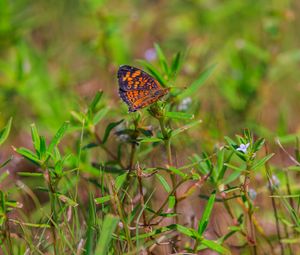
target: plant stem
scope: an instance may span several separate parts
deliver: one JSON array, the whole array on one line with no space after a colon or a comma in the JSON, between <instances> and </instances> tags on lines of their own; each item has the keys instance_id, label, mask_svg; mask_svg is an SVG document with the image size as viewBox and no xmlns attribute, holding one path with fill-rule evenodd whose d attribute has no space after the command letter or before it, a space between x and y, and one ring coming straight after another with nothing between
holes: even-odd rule
<instances>
[{"instance_id":1,"label":"plant stem","mask_svg":"<svg viewBox=\"0 0 300 255\"><path fill-rule=\"evenodd\" d=\"M13 255L13 248L11 239L10 234L10 229L9 222L7 214L6 213L5 226L5 235L7 238L8 243L8 247L9 255Z\"/></svg>"},{"instance_id":2,"label":"plant stem","mask_svg":"<svg viewBox=\"0 0 300 255\"><path fill-rule=\"evenodd\" d=\"M95 132L93 133L99 145L113 160L117 161L119 165L122 169L126 169L126 168L119 159L119 158L104 145L102 140L100 136Z\"/></svg>"},{"instance_id":3,"label":"plant stem","mask_svg":"<svg viewBox=\"0 0 300 255\"><path fill-rule=\"evenodd\" d=\"M110 192L113 196L113 199L116 205L116 208L118 212L119 216L123 226L127 242L128 242L128 251L129 253L132 249L133 251L133 245L131 239L130 230L127 224L123 211L123 207L119 199L117 192L114 187L113 184L113 180L111 176L112 175L109 175L110 185L109 186Z\"/></svg>"},{"instance_id":4,"label":"plant stem","mask_svg":"<svg viewBox=\"0 0 300 255\"><path fill-rule=\"evenodd\" d=\"M143 217L143 224L145 228L147 225L147 221L145 209L145 202L143 192L142 180L141 175L142 177L142 172L140 168L138 166L137 171L137 176L139 185L139 189L141 205L143 209L142 215Z\"/></svg>"},{"instance_id":5,"label":"plant stem","mask_svg":"<svg viewBox=\"0 0 300 255\"><path fill-rule=\"evenodd\" d=\"M243 185L243 189L244 195L246 199L247 205L248 218L249 220L250 232L251 242L253 242L252 250L252 254L256 255L257 253L256 241L255 228L253 222L252 215L253 217L253 211L252 209L253 205L251 199L250 199L248 194L250 181L250 172L251 168L250 164L247 163L247 165L246 172L244 177L245 177Z\"/></svg>"},{"instance_id":6,"label":"plant stem","mask_svg":"<svg viewBox=\"0 0 300 255\"><path fill-rule=\"evenodd\" d=\"M167 156L168 161L168 165L171 166L173 165L171 147L171 142L170 137L165 127L165 125L164 118L162 117L158 119L160 120L159 121L162 134L163 134L164 140ZM177 214L177 206L178 202L177 197L177 190L174 190L175 203L174 208L174 213ZM173 189L176 185L176 177L172 172L170 175ZM176 223L178 223L178 218L176 215Z\"/></svg>"},{"instance_id":7,"label":"plant stem","mask_svg":"<svg viewBox=\"0 0 300 255\"><path fill-rule=\"evenodd\" d=\"M48 176L47 183L48 185L50 201L51 211L50 221L51 229L52 234L54 251L54 255L58 254L57 247L57 237L56 232L55 225L57 222L56 208L55 193L55 188L54 190L51 174L48 168L46 169Z\"/></svg>"},{"instance_id":8,"label":"plant stem","mask_svg":"<svg viewBox=\"0 0 300 255\"><path fill-rule=\"evenodd\" d=\"M131 147L131 152L129 165L128 168L130 172L133 168L135 160L136 150L136 146L135 142L132 142Z\"/></svg>"},{"instance_id":9,"label":"plant stem","mask_svg":"<svg viewBox=\"0 0 300 255\"><path fill-rule=\"evenodd\" d=\"M163 203L153 216L150 218L148 223L150 226L151 221L160 215L163 210L163 209L168 202L168 200L169 196L173 195L179 186L185 182L186 180L182 179L184 180L179 181L172 189Z\"/></svg>"},{"instance_id":10,"label":"plant stem","mask_svg":"<svg viewBox=\"0 0 300 255\"><path fill-rule=\"evenodd\" d=\"M268 184L269 191L271 195L272 209L273 207L274 216L275 220L276 228L277 235L280 246L281 252L282 255L284 254L284 247L281 241L281 236L279 222L278 214L276 205L274 197L273 198L274 193L272 187L272 183L270 179L272 175L268 162L266 162L265 165L265 169L268 182L269 186ZM268 149L266 145L265 146L265 152L267 156L268 154Z\"/></svg>"}]
</instances>

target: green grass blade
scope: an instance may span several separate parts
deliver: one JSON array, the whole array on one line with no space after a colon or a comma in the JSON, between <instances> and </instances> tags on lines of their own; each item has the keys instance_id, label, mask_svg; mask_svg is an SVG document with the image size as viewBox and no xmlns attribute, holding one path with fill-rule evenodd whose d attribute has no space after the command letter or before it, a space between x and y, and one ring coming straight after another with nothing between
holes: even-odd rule
<instances>
[{"instance_id":1,"label":"green grass blade","mask_svg":"<svg viewBox=\"0 0 300 255\"><path fill-rule=\"evenodd\" d=\"M102 144L105 144L110 134L110 133L112 130L114 128L124 121L123 118L122 120L115 122L113 122L109 124L108 125L105 131L102 142L104 143Z\"/></svg>"},{"instance_id":2,"label":"green grass blade","mask_svg":"<svg viewBox=\"0 0 300 255\"><path fill-rule=\"evenodd\" d=\"M54 147L58 145L60 141L66 132L69 126L69 122L64 122L62 126L61 126L52 140L48 148L48 153L51 153L53 151Z\"/></svg>"},{"instance_id":3,"label":"green grass blade","mask_svg":"<svg viewBox=\"0 0 300 255\"><path fill-rule=\"evenodd\" d=\"M0 131L0 145L4 143L6 139L7 139L11 129L12 122L12 118L10 118L8 122L4 128Z\"/></svg>"},{"instance_id":4,"label":"green grass blade","mask_svg":"<svg viewBox=\"0 0 300 255\"><path fill-rule=\"evenodd\" d=\"M168 75L169 74L169 70L166 58L162 50L158 44L154 44L159 61L160 64L162 69L164 72L164 73Z\"/></svg>"},{"instance_id":5,"label":"green grass blade","mask_svg":"<svg viewBox=\"0 0 300 255\"><path fill-rule=\"evenodd\" d=\"M38 133L38 131L34 123L32 124L31 125L31 134L32 140L35 150L37 154L41 154L39 153L40 149L40 137Z\"/></svg>"},{"instance_id":6,"label":"green grass blade","mask_svg":"<svg viewBox=\"0 0 300 255\"><path fill-rule=\"evenodd\" d=\"M182 112L167 112L166 111L165 116L172 119L190 119L188 120L194 119L194 114L190 114Z\"/></svg>"},{"instance_id":7,"label":"green grass blade","mask_svg":"<svg viewBox=\"0 0 300 255\"><path fill-rule=\"evenodd\" d=\"M212 250L213 250L221 254L224 254L227 255L232 253L227 249L225 248L221 245L216 242L211 240L204 239L201 241L201 245L202 244L211 249Z\"/></svg>"},{"instance_id":8,"label":"green grass blade","mask_svg":"<svg viewBox=\"0 0 300 255\"><path fill-rule=\"evenodd\" d=\"M211 195L207 203L200 221L199 220L198 228L198 232L201 236L203 234L208 224L209 220L213 207L216 195L216 194L215 190Z\"/></svg>"},{"instance_id":9,"label":"green grass blade","mask_svg":"<svg viewBox=\"0 0 300 255\"><path fill-rule=\"evenodd\" d=\"M98 240L95 252L95 254L100 255L104 255L108 254L109 246L111 242L112 236L116 228L119 221L120 220L116 217L112 215L109 214L105 216L103 224L102 229L99 240Z\"/></svg>"},{"instance_id":10,"label":"green grass blade","mask_svg":"<svg viewBox=\"0 0 300 255\"><path fill-rule=\"evenodd\" d=\"M206 81L213 71L215 69L216 65L213 65L209 67L202 73L201 74L198 79L195 80L187 89L183 90L183 92L182 93L177 96L179 97L177 98L182 99L193 95L198 92L197 91L204 83Z\"/></svg>"}]
</instances>

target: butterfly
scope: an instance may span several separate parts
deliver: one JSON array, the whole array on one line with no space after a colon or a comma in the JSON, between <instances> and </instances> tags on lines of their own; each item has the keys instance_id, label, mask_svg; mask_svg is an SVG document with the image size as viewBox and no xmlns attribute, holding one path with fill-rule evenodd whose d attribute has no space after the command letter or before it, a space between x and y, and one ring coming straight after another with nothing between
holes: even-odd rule
<instances>
[{"instance_id":1,"label":"butterfly","mask_svg":"<svg viewBox=\"0 0 300 255\"><path fill-rule=\"evenodd\" d=\"M118 75L119 89L119 94L121 98L129 107L129 112L134 112L138 110L148 106L157 101L169 92L169 88L164 88L160 85L158 81L148 74L140 69L131 66L125 65L119 66Z\"/></svg>"}]
</instances>

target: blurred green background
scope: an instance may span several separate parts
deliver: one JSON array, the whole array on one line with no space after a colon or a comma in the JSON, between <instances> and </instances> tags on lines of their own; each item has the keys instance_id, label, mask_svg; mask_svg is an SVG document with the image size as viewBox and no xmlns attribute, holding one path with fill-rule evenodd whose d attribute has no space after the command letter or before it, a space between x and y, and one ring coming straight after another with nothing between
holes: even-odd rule
<instances>
[{"instance_id":1,"label":"blurred green background","mask_svg":"<svg viewBox=\"0 0 300 255\"><path fill-rule=\"evenodd\" d=\"M192 111L203 120L204 139L220 139L224 136L238 132L245 127L251 127L257 134L267 137L280 136L283 142L294 141L294 137L300 132L299 118L300 80L299 70L300 58L300 2L296 0L215 0L133 1L59 0L39 1L16 0L12 1L0 0L0 126L4 125L9 116L14 116L14 134L11 138L17 143L24 143L21 135L25 129L28 134L30 123L36 122L42 130L54 132L66 119L70 119L70 111L84 107L97 90L103 90L105 97L112 110L110 117L127 113L127 107L119 100L116 73L119 64L126 64L141 67L137 59L146 59L156 64L154 43L158 43L170 60L180 50L184 55L181 70L176 81L170 86L186 87L208 66L216 62L217 66L206 85L192 99Z\"/></svg>"}]
</instances>

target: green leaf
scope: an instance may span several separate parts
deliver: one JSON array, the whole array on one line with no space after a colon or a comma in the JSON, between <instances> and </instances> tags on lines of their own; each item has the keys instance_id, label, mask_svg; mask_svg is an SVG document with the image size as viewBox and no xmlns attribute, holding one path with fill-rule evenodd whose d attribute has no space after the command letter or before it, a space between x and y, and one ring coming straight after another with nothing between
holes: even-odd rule
<instances>
[{"instance_id":1,"label":"green leaf","mask_svg":"<svg viewBox=\"0 0 300 255\"><path fill-rule=\"evenodd\" d=\"M212 173L215 178L213 179L219 179L219 175L221 174L224 167L224 156L225 152L222 148L222 150L219 150L217 154L217 164L215 168L215 172L214 170Z\"/></svg>"},{"instance_id":2,"label":"green leaf","mask_svg":"<svg viewBox=\"0 0 300 255\"><path fill-rule=\"evenodd\" d=\"M92 255L94 254L94 250L96 239L96 232L97 234L96 225L96 218L97 218L95 205L93 197L93 196L90 192L89 197L88 214L87 223L87 227L85 236L86 236L85 250L86 250L85 254L88 255Z\"/></svg>"},{"instance_id":3,"label":"green leaf","mask_svg":"<svg viewBox=\"0 0 300 255\"><path fill-rule=\"evenodd\" d=\"M122 120L115 122L113 122L109 124L108 125L106 128L102 142L104 144L105 144L110 134L110 133L112 130L114 128L124 121L123 118Z\"/></svg>"},{"instance_id":4,"label":"green leaf","mask_svg":"<svg viewBox=\"0 0 300 255\"><path fill-rule=\"evenodd\" d=\"M194 114L190 114L182 112L167 112L166 111L165 116L172 119L194 119Z\"/></svg>"},{"instance_id":5,"label":"green leaf","mask_svg":"<svg viewBox=\"0 0 300 255\"><path fill-rule=\"evenodd\" d=\"M206 247L210 248L210 249L222 254L228 255L232 253L227 249L221 245L216 242L211 240L203 239L202 241L201 239L201 244L205 245Z\"/></svg>"},{"instance_id":6,"label":"green leaf","mask_svg":"<svg viewBox=\"0 0 300 255\"><path fill-rule=\"evenodd\" d=\"M109 195L101 197L98 198L95 198L94 200L96 204L101 204L111 200L111 196Z\"/></svg>"},{"instance_id":7,"label":"green leaf","mask_svg":"<svg viewBox=\"0 0 300 255\"><path fill-rule=\"evenodd\" d=\"M88 112L91 113L96 109L97 105L99 102L103 94L103 91L97 91L97 92L91 103L88 108Z\"/></svg>"},{"instance_id":8,"label":"green leaf","mask_svg":"<svg viewBox=\"0 0 300 255\"><path fill-rule=\"evenodd\" d=\"M213 207L216 195L216 191L214 191L211 195L207 203L200 221L199 220L198 229L198 233L202 236L208 224L209 220Z\"/></svg>"},{"instance_id":9,"label":"green leaf","mask_svg":"<svg viewBox=\"0 0 300 255\"><path fill-rule=\"evenodd\" d=\"M157 137L146 137L148 138L144 138L138 141L141 143L149 143L160 142L163 140Z\"/></svg>"},{"instance_id":10,"label":"green leaf","mask_svg":"<svg viewBox=\"0 0 300 255\"><path fill-rule=\"evenodd\" d=\"M120 175L116 178L115 185L116 190L119 191L119 190L123 185L125 182L127 178L127 173L123 173L125 174Z\"/></svg>"},{"instance_id":11,"label":"green leaf","mask_svg":"<svg viewBox=\"0 0 300 255\"><path fill-rule=\"evenodd\" d=\"M183 90L183 92L177 96L179 97L177 98L182 99L191 96L197 93L197 91L204 83L213 71L215 69L216 65L215 64L209 67L203 72L201 74L198 79L193 82L187 89Z\"/></svg>"},{"instance_id":12,"label":"green leaf","mask_svg":"<svg viewBox=\"0 0 300 255\"><path fill-rule=\"evenodd\" d=\"M268 155L256 162L252 165L251 169L254 170L254 169L259 167L263 165L276 154L272 153Z\"/></svg>"},{"instance_id":13,"label":"green leaf","mask_svg":"<svg viewBox=\"0 0 300 255\"><path fill-rule=\"evenodd\" d=\"M253 151L256 152L260 150L264 144L265 143L265 139L263 138L261 138L257 140L253 145Z\"/></svg>"},{"instance_id":14,"label":"green leaf","mask_svg":"<svg viewBox=\"0 0 300 255\"><path fill-rule=\"evenodd\" d=\"M226 163L224 165L228 167L233 170L240 172L241 172L246 170L246 165L242 165L239 167Z\"/></svg>"},{"instance_id":15,"label":"green leaf","mask_svg":"<svg viewBox=\"0 0 300 255\"><path fill-rule=\"evenodd\" d=\"M63 137L69 126L69 122L64 122L62 126L61 126L52 140L48 148L48 153L51 153L53 151L54 147L58 145L62 137Z\"/></svg>"},{"instance_id":16,"label":"green leaf","mask_svg":"<svg viewBox=\"0 0 300 255\"><path fill-rule=\"evenodd\" d=\"M12 122L12 118L10 118L8 122L4 128L0 131L0 145L2 145L8 137L9 134L11 129Z\"/></svg>"},{"instance_id":17,"label":"green leaf","mask_svg":"<svg viewBox=\"0 0 300 255\"><path fill-rule=\"evenodd\" d=\"M2 174L1 172L0 179L0 183L8 177L10 173L9 172L7 169L6 172L5 170Z\"/></svg>"},{"instance_id":18,"label":"green leaf","mask_svg":"<svg viewBox=\"0 0 300 255\"><path fill-rule=\"evenodd\" d=\"M83 123L85 121L85 117L82 113L73 111L71 111L71 114L75 120L76 119L78 122Z\"/></svg>"},{"instance_id":19,"label":"green leaf","mask_svg":"<svg viewBox=\"0 0 300 255\"><path fill-rule=\"evenodd\" d=\"M176 203L176 199L175 196L171 195L170 197L169 195L168 202L168 207L172 209L172 207L173 209Z\"/></svg>"},{"instance_id":20,"label":"green leaf","mask_svg":"<svg viewBox=\"0 0 300 255\"><path fill-rule=\"evenodd\" d=\"M177 230L185 235L190 237L194 239L198 239L198 240L202 238L201 235L200 236L198 232L191 228L188 228L178 224L176 224L176 228Z\"/></svg>"},{"instance_id":21,"label":"green leaf","mask_svg":"<svg viewBox=\"0 0 300 255\"><path fill-rule=\"evenodd\" d=\"M166 191L166 192L170 193L171 192L171 188L168 183L163 176L162 176L158 174L156 174L156 176L159 180Z\"/></svg>"},{"instance_id":22,"label":"green leaf","mask_svg":"<svg viewBox=\"0 0 300 255\"><path fill-rule=\"evenodd\" d=\"M39 154L40 148L40 137L38 133L37 129L34 123L32 124L31 125L31 134L32 140L36 153Z\"/></svg>"},{"instance_id":23,"label":"green leaf","mask_svg":"<svg viewBox=\"0 0 300 255\"><path fill-rule=\"evenodd\" d=\"M93 125L97 125L100 121L101 120L102 120L104 116L108 113L109 109L110 108L106 107L100 110L94 115L93 119L92 123L93 121Z\"/></svg>"},{"instance_id":24,"label":"green leaf","mask_svg":"<svg viewBox=\"0 0 300 255\"><path fill-rule=\"evenodd\" d=\"M169 73L169 71L167 61L165 56L162 50L159 45L155 43L154 46L156 50L156 51L159 61L160 64L164 73L168 75Z\"/></svg>"},{"instance_id":25,"label":"green leaf","mask_svg":"<svg viewBox=\"0 0 300 255\"><path fill-rule=\"evenodd\" d=\"M175 174L180 176L185 179L186 177L187 179L187 174L186 174L180 170L174 167L169 166L168 170Z\"/></svg>"},{"instance_id":26,"label":"green leaf","mask_svg":"<svg viewBox=\"0 0 300 255\"><path fill-rule=\"evenodd\" d=\"M6 166L13 158L13 156L12 156L6 160L2 163L0 163L0 169Z\"/></svg>"},{"instance_id":27,"label":"green leaf","mask_svg":"<svg viewBox=\"0 0 300 255\"><path fill-rule=\"evenodd\" d=\"M282 242L286 244L299 244L300 242L300 238L287 238L285 239L281 239Z\"/></svg>"},{"instance_id":28,"label":"green leaf","mask_svg":"<svg viewBox=\"0 0 300 255\"><path fill-rule=\"evenodd\" d=\"M231 148L232 147L235 151L235 147L238 147L237 143L229 137L227 136L224 137L224 138Z\"/></svg>"},{"instance_id":29,"label":"green leaf","mask_svg":"<svg viewBox=\"0 0 300 255\"><path fill-rule=\"evenodd\" d=\"M194 121L188 124L177 129L173 131L172 132L172 136L175 136L195 126L201 123L203 121L201 120L198 120Z\"/></svg>"},{"instance_id":30,"label":"green leaf","mask_svg":"<svg viewBox=\"0 0 300 255\"><path fill-rule=\"evenodd\" d=\"M152 65L147 62L143 60L139 60L140 63L144 66L145 66L145 67L150 74L156 78L159 83L164 87L166 87L167 83L165 80L160 74Z\"/></svg>"},{"instance_id":31,"label":"green leaf","mask_svg":"<svg viewBox=\"0 0 300 255\"><path fill-rule=\"evenodd\" d=\"M227 177L225 179L222 183L222 184L226 185L232 182L238 178L240 176L241 172L237 171L236 171L232 173Z\"/></svg>"},{"instance_id":32,"label":"green leaf","mask_svg":"<svg viewBox=\"0 0 300 255\"><path fill-rule=\"evenodd\" d=\"M58 197L61 201L69 205L69 206L76 207L78 206L78 202L77 204L75 201L68 197L62 194L59 194Z\"/></svg>"},{"instance_id":33,"label":"green leaf","mask_svg":"<svg viewBox=\"0 0 300 255\"><path fill-rule=\"evenodd\" d=\"M41 164L41 162L33 152L25 148L19 148L14 150L16 151L16 152L29 160L39 165Z\"/></svg>"},{"instance_id":34,"label":"green leaf","mask_svg":"<svg viewBox=\"0 0 300 255\"><path fill-rule=\"evenodd\" d=\"M105 216L102 228L101 227L101 232L100 237L97 243L97 244L94 255L95 254L100 255L107 255L109 250L109 248L113 234L116 228L119 221L120 220L116 217L110 214L109 214Z\"/></svg>"},{"instance_id":35,"label":"green leaf","mask_svg":"<svg viewBox=\"0 0 300 255\"><path fill-rule=\"evenodd\" d=\"M40 137L40 147L39 151L40 159L44 159L47 150L45 137L41 136Z\"/></svg>"},{"instance_id":36,"label":"green leaf","mask_svg":"<svg viewBox=\"0 0 300 255\"><path fill-rule=\"evenodd\" d=\"M175 56L172 62L171 67L171 71L174 77L176 75L179 69L181 62L181 52L178 52Z\"/></svg>"},{"instance_id":37,"label":"green leaf","mask_svg":"<svg viewBox=\"0 0 300 255\"><path fill-rule=\"evenodd\" d=\"M25 172L17 172L17 175L25 177L43 177L44 175L43 173L39 173Z\"/></svg>"}]
</instances>

